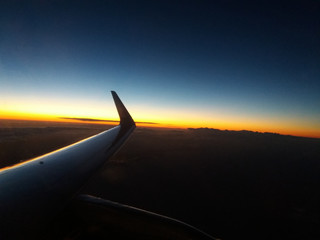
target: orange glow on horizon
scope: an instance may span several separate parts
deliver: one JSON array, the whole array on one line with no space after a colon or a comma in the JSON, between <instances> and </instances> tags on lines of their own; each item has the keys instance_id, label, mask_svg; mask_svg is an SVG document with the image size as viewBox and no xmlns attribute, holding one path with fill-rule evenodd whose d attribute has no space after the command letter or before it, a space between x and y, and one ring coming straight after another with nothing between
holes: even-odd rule
<instances>
[{"instance_id":1,"label":"orange glow on horizon","mask_svg":"<svg viewBox=\"0 0 320 240\"><path fill-rule=\"evenodd\" d=\"M191 117L185 120L176 120L162 117L164 118L156 120L158 119L147 118L149 119L134 118L137 126L142 127L169 128L180 128L184 129L189 128L212 128L224 130L244 130L262 132L268 132L305 137L320 138L320 130L315 130L311 128L301 128L297 127L293 124L275 125L277 124L272 123L249 121L237 121L237 118L233 121L229 120L223 121L201 121L195 117ZM113 125L117 125L119 119L110 118L110 121L103 121L104 118L94 118L102 121L81 121L73 119L61 119L60 116L49 115L29 113L25 113L9 111L5 112L0 110L0 119L40 121L65 122L76 123Z\"/></svg>"}]
</instances>

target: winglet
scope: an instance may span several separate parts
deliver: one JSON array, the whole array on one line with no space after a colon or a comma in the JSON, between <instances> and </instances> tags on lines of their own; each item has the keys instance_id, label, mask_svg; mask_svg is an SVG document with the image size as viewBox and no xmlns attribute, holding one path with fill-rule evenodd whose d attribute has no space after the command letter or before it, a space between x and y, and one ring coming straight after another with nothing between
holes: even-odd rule
<instances>
[{"instance_id":1,"label":"winglet","mask_svg":"<svg viewBox=\"0 0 320 240\"><path fill-rule=\"evenodd\" d=\"M120 99L115 91L111 91L116 107L120 118L120 125L123 126L135 126L135 123L131 116Z\"/></svg>"}]
</instances>

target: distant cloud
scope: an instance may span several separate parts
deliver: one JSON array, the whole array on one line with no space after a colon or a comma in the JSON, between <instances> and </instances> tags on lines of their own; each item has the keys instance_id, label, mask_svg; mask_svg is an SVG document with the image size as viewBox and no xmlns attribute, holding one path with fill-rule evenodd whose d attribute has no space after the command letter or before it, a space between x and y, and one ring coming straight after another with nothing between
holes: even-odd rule
<instances>
[{"instance_id":1,"label":"distant cloud","mask_svg":"<svg viewBox=\"0 0 320 240\"><path fill-rule=\"evenodd\" d=\"M59 119L74 120L81 121L98 122L108 122L117 123L120 121L112 120L102 119L86 118L79 118L63 117L59 117ZM134 123L145 124L149 124L154 125L159 123L151 122L136 122Z\"/></svg>"}]
</instances>

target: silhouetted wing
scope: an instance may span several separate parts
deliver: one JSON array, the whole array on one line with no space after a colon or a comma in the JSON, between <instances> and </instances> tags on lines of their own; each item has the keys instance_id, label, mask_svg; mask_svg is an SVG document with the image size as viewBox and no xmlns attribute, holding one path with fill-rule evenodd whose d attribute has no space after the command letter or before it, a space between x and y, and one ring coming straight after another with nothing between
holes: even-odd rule
<instances>
[{"instance_id":1,"label":"silhouetted wing","mask_svg":"<svg viewBox=\"0 0 320 240\"><path fill-rule=\"evenodd\" d=\"M20 164L0 170L0 239L111 239L214 239L205 233L189 225L177 220L139 209L86 195L77 196L81 188L95 172L101 168L105 163L125 142L135 128L135 123L116 93L112 90L112 95L120 117L120 124L111 129L71 145Z\"/></svg>"},{"instance_id":2,"label":"silhouetted wing","mask_svg":"<svg viewBox=\"0 0 320 240\"><path fill-rule=\"evenodd\" d=\"M119 149L135 128L135 124L130 115L116 93L112 90L112 94L120 117L120 125L89 138L58 150L14 166L2 169L0 172L0 238L5 239L25 236L25 234L35 233L40 230L52 219L61 212L93 174L104 165L107 160Z\"/></svg>"}]
</instances>

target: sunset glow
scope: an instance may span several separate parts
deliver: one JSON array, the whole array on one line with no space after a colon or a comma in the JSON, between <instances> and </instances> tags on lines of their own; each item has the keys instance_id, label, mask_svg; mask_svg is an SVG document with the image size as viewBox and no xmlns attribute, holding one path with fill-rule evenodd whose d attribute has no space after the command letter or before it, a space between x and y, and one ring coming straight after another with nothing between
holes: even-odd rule
<instances>
[{"instance_id":1,"label":"sunset glow","mask_svg":"<svg viewBox=\"0 0 320 240\"><path fill-rule=\"evenodd\" d=\"M174 114L170 113L160 112L156 114L152 111L147 111L147 113L133 111L132 115L138 126L143 127L177 128L213 128L223 130L248 130L252 131L277 133L286 135L290 135L320 138L320 131L310 124L307 123L303 126L299 126L299 121L292 121L289 119L285 120L281 119L277 121L273 119L266 119L268 120L250 118L247 119L242 116L218 116L202 119L202 115L194 115L190 112L186 112L178 111ZM44 107L34 106L30 108L31 112L25 112L17 107L16 111L8 109L0 110L1 119L26 120L44 121L65 122L99 124L107 124L116 125L119 119L115 108L108 114L95 115L95 112L87 112L86 114L82 114L77 110L68 112L72 107L65 107L64 109L57 105L56 107L48 110ZM90 121L80 121L72 118L85 118L99 120L94 122ZM56 109L58 114L54 114ZM26 106L24 109L28 109ZM81 106L78 107L80 110Z\"/></svg>"},{"instance_id":2,"label":"sunset glow","mask_svg":"<svg viewBox=\"0 0 320 240\"><path fill-rule=\"evenodd\" d=\"M132 3L116 3L107 7L96 7L77 4L44 1L17 8L14 3L9 3L1 9L2 38L0 48L0 119L18 119L52 121L78 121L64 118L87 118L116 121L118 116L109 92L115 89L139 126L179 128L195 128L204 127L221 129L258 131L320 138L320 82L318 45L319 41L317 21L318 15L311 11L304 16L289 11L287 16L279 10L271 10L269 5L258 4L255 11L236 4L218 3L205 5L194 3L169 5L151 2L140 5Z\"/></svg>"}]
</instances>

